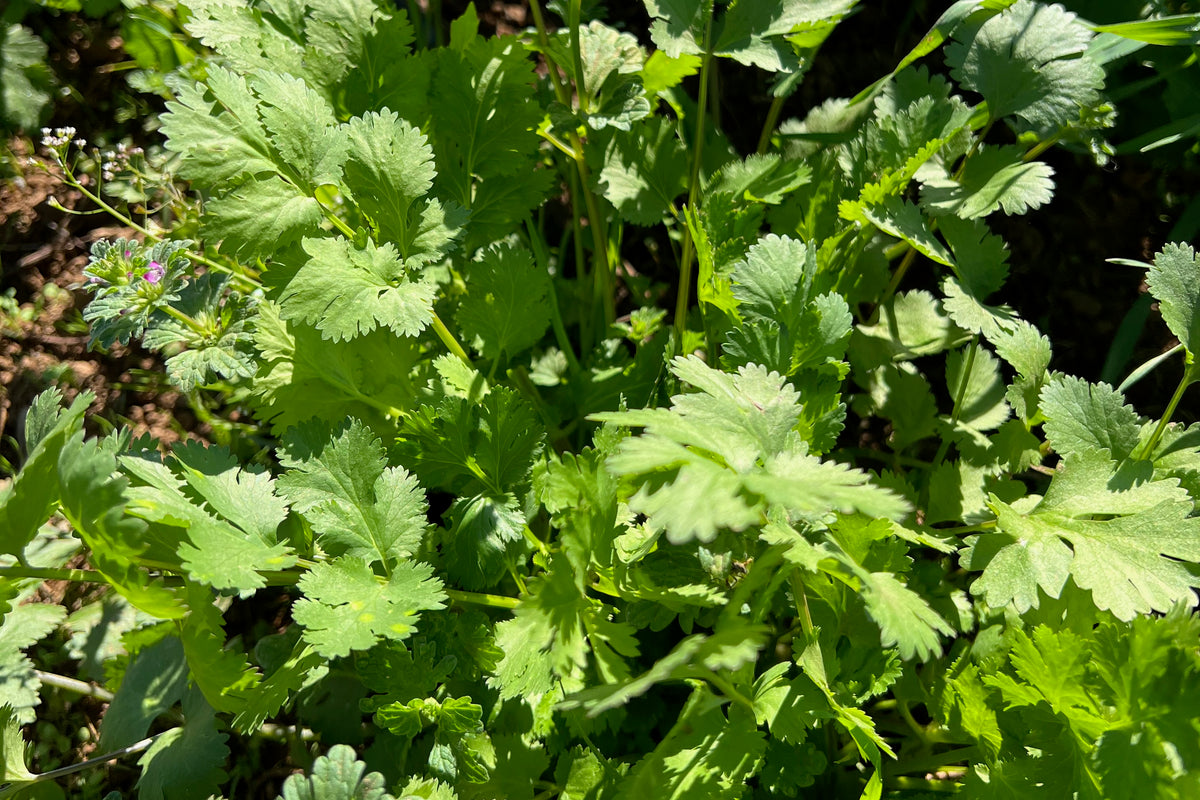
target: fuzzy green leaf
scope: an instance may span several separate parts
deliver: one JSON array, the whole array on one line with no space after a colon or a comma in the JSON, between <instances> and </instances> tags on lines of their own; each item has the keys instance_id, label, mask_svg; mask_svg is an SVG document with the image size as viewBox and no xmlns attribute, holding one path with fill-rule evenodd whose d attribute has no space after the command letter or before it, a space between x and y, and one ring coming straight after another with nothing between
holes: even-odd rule
<instances>
[{"instance_id":1,"label":"fuzzy green leaf","mask_svg":"<svg viewBox=\"0 0 1200 800\"><path fill-rule=\"evenodd\" d=\"M343 744L337 744L330 748L328 753L316 759L309 774L290 776L284 784L282 795L276 800L395 800L386 791L386 783L382 775L376 772L366 773L366 764L358 760L354 748Z\"/></svg>"}]
</instances>

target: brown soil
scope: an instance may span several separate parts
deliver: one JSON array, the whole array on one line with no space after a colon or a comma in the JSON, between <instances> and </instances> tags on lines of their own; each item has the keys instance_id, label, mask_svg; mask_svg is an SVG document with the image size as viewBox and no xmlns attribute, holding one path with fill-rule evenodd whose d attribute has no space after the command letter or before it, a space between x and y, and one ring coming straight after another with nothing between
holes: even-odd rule
<instances>
[{"instance_id":1,"label":"brown soil","mask_svg":"<svg viewBox=\"0 0 1200 800\"><path fill-rule=\"evenodd\" d=\"M0 290L10 293L22 312L13 315L11 306L0 313L0 436L20 438L22 414L36 394L55 385L70 399L83 390L95 394L91 414L114 425L128 425L136 434L149 433L167 444L189 435L205 436L205 427L198 424L180 393L163 389L161 361L137 347L115 346L105 354L89 349L87 333L80 314L89 296L81 287L90 247L96 240L133 235L129 229L109 226L110 219L102 214L80 215L69 212L87 211L85 198L63 185L59 175L28 164L26 145L16 139L8 145L17 155L18 175L0 186ZM69 211L52 207L52 198ZM17 454L3 452L11 460Z\"/></svg>"}]
</instances>

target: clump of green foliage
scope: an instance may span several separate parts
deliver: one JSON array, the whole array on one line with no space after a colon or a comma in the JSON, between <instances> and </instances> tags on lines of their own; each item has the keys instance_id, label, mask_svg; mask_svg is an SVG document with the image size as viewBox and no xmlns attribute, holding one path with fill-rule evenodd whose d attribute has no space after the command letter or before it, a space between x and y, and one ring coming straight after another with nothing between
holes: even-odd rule
<instances>
[{"instance_id":1,"label":"clump of green foliage","mask_svg":"<svg viewBox=\"0 0 1200 800\"><path fill-rule=\"evenodd\" d=\"M99 242L86 276L97 295L86 312L97 345L136 340L164 354L170 380L184 392L215 391L262 423L266 446L253 455L190 442L167 451L124 433L85 439L87 399L42 395L25 420L25 465L0 500L7 711L3 743L9 794L47 783L25 765L19 724L35 718L41 682L20 651L66 625L80 673L102 680L112 699L99 734L101 753L141 748L139 798L245 797L248 767L229 758L231 737L280 737L328 751L282 787L284 800L374 798L845 797L1188 797L1200 790L1198 650L1200 431L1169 424L1185 389L1200 376L1200 261L1188 245L1167 245L1148 267L1148 284L1184 357L1183 378L1162 419L1143 418L1115 388L1051 370L1051 342L1004 302L1009 252L988 218L1033 212L1055 196L1054 170L1038 156L1058 144L1104 159L1114 111L1104 94L1107 45L1192 37L1193 17L1109 25L1102 33L1056 4L958 1L891 73L851 99L832 99L798 119L778 120L821 46L855 1L646 2L654 51L565 1L565 27L551 32L533 3L535 28L519 36L480 37L473 8L451 26L445 46L417 47L407 14L372 2L192 0L186 28L212 54L175 77L161 128L176 174L203 197L202 213L137 241ZM768 72L773 97L756 153L739 154L708 116L719 69ZM60 608L19 603L45 577L107 585L106 613L65 618ZM283 616L230 637L224 611L283 596ZM872 448L845 435L850 416L888 431ZM904 288L913 269L937 274L936 291ZM659 263L626 265L634 241L647 254ZM949 77L918 63L940 50ZM57 513L71 532L53 535L43 524ZM69 168L76 151L64 140L54 153ZM64 568L83 549L87 568Z\"/></svg>"}]
</instances>

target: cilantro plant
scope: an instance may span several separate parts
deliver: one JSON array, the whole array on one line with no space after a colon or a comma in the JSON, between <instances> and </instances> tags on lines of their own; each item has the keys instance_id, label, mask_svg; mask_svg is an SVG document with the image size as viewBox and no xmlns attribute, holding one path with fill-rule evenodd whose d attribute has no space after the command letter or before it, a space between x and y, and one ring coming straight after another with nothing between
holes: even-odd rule
<instances>
[{"instance_id":1,"label":"cilantro plant","mask_svg":"<svg viewBox=\"0 0 1200 800\"><path fill-rule=\"evenodd\" d=\"M1115 387L1052 370L1051 342L1004 300L1010 253L988 218L1035 212L1055 196L1054 169L1038 157L1059 144L1103 161L1112 117L1101 54L1120 36L1127 52L1154 41L1155 22L1096 28L1056 4L956 1L895 70L861 92L781 121L786 102L853 1L647 2L649 34L584 19L580 0L558 3L559 30L532 4L533 28L517 36L480 37L473 7L450 27L446 46L418 47L408 14L374 2L191 0L187 28L209 54L165 81L172 94L160 127L178 177L203 199L199 225L143 229L148 241L98 242L87 273L95 344L137 341L161 353L175 386L254 415L266 446L253 455L191 441L168 450L123 432L85 438L86 397L40 396L25 419L26 462L2 497L5 797L61 776L26 764L20 732L51 685L107 698L99 752L140 754L139 798L249 797L248 741L283 738L306 773L282 783L284 800L372 798L777 797L1188 797L1200 791L1197 595L1200 579L1200 431L1170 422L1199 368L1200 262L1189 245L1168 244L1147 267L1147 284L1184 357L1183 376L1161 419L1143 418ZM755 153L739 153L711 114L721 75L766 75L772 96ZM61 608L22 603L44 578L101 585L110 615L64 618ZM90 643L77 649L78 670L104 688L38 672L21 651L64 628Z\"/></svg>"}]
</instances>

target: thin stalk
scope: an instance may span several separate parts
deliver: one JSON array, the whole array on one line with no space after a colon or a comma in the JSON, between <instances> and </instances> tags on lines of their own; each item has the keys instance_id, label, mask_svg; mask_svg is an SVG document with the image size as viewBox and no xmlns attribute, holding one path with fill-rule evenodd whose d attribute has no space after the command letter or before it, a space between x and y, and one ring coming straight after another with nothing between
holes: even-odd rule
<instances>
[{"instance_id":1,"label":"thin stalk","mask_svg":"<svg viewBox=\"0 0 1200 800\"><path fill-rule=\"evenodd\" d=\"M1058 142L1063 133L1064 128L1046 139L1039 142L1030 149L1022 158L1025 163L1033 160Z\"/></svg>"},{"instance_id":2,"label":"thin stalk","mask_svg":"<svg viewBox=\"0 0 1200 800\"><path fill-rule=\"evenodd\" d=\"M593 340L593 315L589 312L590 288L585 261L580 204L579 198L580 194L577 174L572 172L569 176L571 192L573 244L576 272L576 287L580 309L580 352L582 357L586 358L591 349Z\"/></svg>"},{"instance_id":3,"label":"thin stalk","mask_svg":"<svg viewBox=\"0 0 1200 800\"><path fill-rule=\"evenodd\" d=\"M787 98L783 95L779 95L774 98L769 109L757 146L757 153L761 154L765 153L770 143L771 136L777 126L785 102Z\"/></svg>"},{"instance_id":4,"label":"thin stalk","mask_svg":"<svg viewBox=\"0 0 1200 800\"><path fill-rule=\"evenodd\" d=\"M946 780L921 779L908 776L897 776L889 781L891 785L900 790L948 793L957 793L961 785L955 781Z\"/></svg>"},{"instance_id":5,"label":"thin stalk","mask_svg":"<svg viewBox=\"0 0 1200 800\"><path fill-rule=\"evenodd\" d=\"M111 702L116 695L101 687L76 679L34 669L34 674L42 684L65 690L81 696L92 697L103 702Z\"/></svg>"},{"instance_id":6,"label":"thin stalk","mask_svg":"<svg viewBox=\"0 0 1200 800\"><path fill-rule=\"evenodd\" d=\"M793 595L793 599L801 625L803 631L807 637L811 638L815 630L811 615L803 582L798 571L794 570L789 578Z\"/></svg>"},{"instance_id":7,"label":"thin stalk","mask_svg":"<svg viewBox=\"0 0 1200 800\"><path fill-rule=\"evenodd\" d=\"M576 87L576 93L581 111L588 113L590 102L588 88L585 83L582 59L580 35L581 15L581 0L570 0L568 11L568 20L570 40Z\"/></svg>"},{"instance_id":8,"label":"thin stalk","mask_svg":"<svg viewBox=\"0 0 1200 800\"><path fill-rule=\"evenodd\" d=\"M31 578L42 580L61 580L75 582L103 583L107 581L100 572L92 570L72 569L53 569L16 565L10 566L0 566L0 578L8 578L12 579Z\"/></svg>"},{"instance_id":9,"label":"thin stalk","mask_svg":"<svg viewBox=\"0 0 1200 800\"><path fill-rule=\"evenodd\" d=\"M471 360L465 350L437 314L433 311L432 316L432 327L437 336L450 351L453 354L469 366L473 367Z\"/></svg>"},{"instance_id":10,"label":"thin stalk","mask_svg":"<svg viewBox=\"0 0 1200 800\"><path fill-rule=\"evenodd\" d=\"M713 10L711 1L707 6L707 14L699 88L699 92L691 168L688 185L688 208L694 210L700 196L699 178L704 141L704 129L707 110L710 65L712 60L711 47L711 35ZM691 272L695 246L690 232L685 226L680 268L680 275L674 321L677 341L681 347L687 325L686 318L690 297L692 278Z\"/></svg>"},{"instance_id":11,"label":"thin stalk","mask_svg":"<svg viewBox=\"0 0 1200 800\"><path fill-rule=\"evenodd\" d=\"M453 603L472 605L511 610L517 608L520 600L508 596L471 592L449 589L444 589L447 596Z\"/></svg>"},{"instance_id":12,"label":"thin stalk","mask_svg":"<svg viewBox=\"0 0 1200 800\"><path fill-rule=\"evenodd\" d=\"M1185 369L1184 375L1177 387L1163 415L1150 438L1138 456L1139 460L1149 459L1152 455L1163 435L1185 391L1193 381L1192 374L1193 370L1190 366Z\"/></svg>"},{"instance_id":13,"label":"thin stalk","mask_svg":"<svg viewBox=\"0 0 1200 800\"><path fill-rule=\"evenodd\" d=\"M565 327L558 302L556 284L552 279L548 296L551 313L552 328L558 345L567 360L569 369L572 374L579 373L580 366ZM549 271L549 256L546 243L539 227L534 225L533 219L530 215L525 221L531 249L535 252L539 269ZM560 275L562 260L560 256L559 265Z\"/></svg>"},{"instance_id":14,"label":"thin stalk","mask_svg":"<svg viewBox=\"0 0 1200 800\"><path fill-rule=\"evenodd\" d=\"M590 190L590 173L586 163L583 143L577 131L571 130L567 132L570 149L568 155L574 160L579 181L579 193L583 195L593 240L593 296L584 299L586 309L595 309L595 295L599 295L604 312L606 328L615 320L615 304L611 288L611 267L607 255L605 225L595 196ZM548 71L557 99L564 105L571 106L569 91L558 75L557 66L549 56L549 38L538 0L533 0L530 4L540 45L548 67ZM572 53L580 107L586 110L586 87L582 85L583 76L577 23L572 28ZM580 9L580 0L571 0L572 4L569 14L577 19ZM580 227L577 206L574 210L575 224ZM576 193L572 191L573 201Z\"/></svg>"},{"instance_id":15,"label":"thin stalk","mask_svg":"<svg viewBox=\"0 0 1200 800\"><path fill-rule=\"evenodd\" d=\"M908 249L893 275L891 280L880 301L876 306L868 322L871 326L877 323L882 309L895 294L902 280L914 261L918 251L909 244Z\"/></svg>"},{"instance_id":16,"label":"thin stalk","mask_svg":"<svg viewBox=\"0 0 1200 800\"><path fill-rule=\"evenodd\" d=\"M964 156L960 164L953 177L953 180L957 181L961 179L966 165L974 154L978 151L995 122L994 120L989 120L975 140L968 151Z\"/></svg>"},{"instance_id":17,"label":"thin stalk","mask_svg":"<svg viewBox=\"0 0 1200 800\"><path fill-rule=\"evenodd\" d=\"M102 765L115 759L145 751L152 745L157 738L176 728L172 728L141 740L127 746L95 758L35 775L28 785L50 781L86 770L90 768Z\"/></svg>"},{"instance_id":18,"label":"thin stalk","mask_svg":"<svg viewBox=\"0 0 1200 800\"><path fill-rule=\"evenodd\" d=\"M720 690L722 694L731 700L739 703L743 705L753 713L755 712L755 707L752 701L736 689L736 687L728 679L716 672L707 672L701 676L707 680Z\"/></svg>"},{"instance_id":19,"label":"thin stalk","mask_svg":"<svg viewBox=\"0 0 1200 800\"><path fill-rule=\"evenodd\" d=\"M190 316L170 305L166 305L158 308L169 316L175 319L189 328L194 332L203 336L209 335L210 331Z\"/></svg>"},{"instance_id":20,"label":"thin stalk","mask_svg":"<svg viewBox=\"0 0 1200 800\"><path fill-rule=\"evenodd\" d=\"M87 190L63 164L65 183L78 191L102 210L126 227L133 229L154 242L164 241L165 237L138 223L105 201L98 194ZM187 249L188 257L210 269L227 274L244 281L257 288L261 288L261 283L243 272L207 258L202 252Z\"/></svg>"},{"instance_id":21,"label":"thin stalk","mask_svg":"<svg viewBox=\"0 0 1200 800\"><path fill-rule=\"evenodd\" d=\"M952 429L961 415L963 402L978 347L978 334L972 338L967 352L967 356L956 394L950 420L950 426ZM949 448L950 440L946 435L942 440L938 450L932 462L931 472L941 464Z\"/></svg>"}]
</instances>

